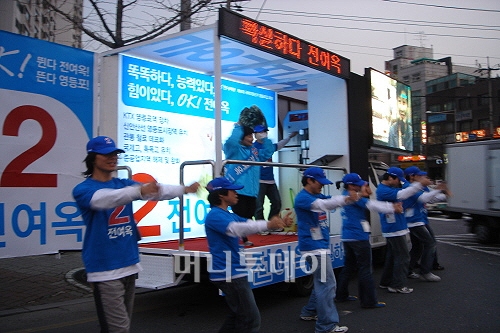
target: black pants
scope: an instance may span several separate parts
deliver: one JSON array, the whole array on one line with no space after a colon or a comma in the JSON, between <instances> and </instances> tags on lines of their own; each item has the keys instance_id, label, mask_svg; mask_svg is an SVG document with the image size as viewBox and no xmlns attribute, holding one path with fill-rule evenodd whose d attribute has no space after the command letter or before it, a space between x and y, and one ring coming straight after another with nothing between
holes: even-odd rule
<instances>
[{"instance_id":1,"label":"black pants","mask_svg":"<svg viewBox=\"0 0 500 333\"><path fill-rule=\"evenodd\" d=\"M249 219L252 219L256 210L256 197L254 197L238 194L238 202L235 206L231 206L232 211L239 216L242 217ZM243 242L244 242L248 241L248 237L242 237Z\"/></svg>"}]
</instances>

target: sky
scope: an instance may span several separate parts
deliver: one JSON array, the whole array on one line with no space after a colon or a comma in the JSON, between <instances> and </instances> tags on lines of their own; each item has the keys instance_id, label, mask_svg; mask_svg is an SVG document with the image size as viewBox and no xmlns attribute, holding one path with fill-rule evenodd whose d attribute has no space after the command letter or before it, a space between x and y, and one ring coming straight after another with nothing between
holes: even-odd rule
<instances>
[{"instance_id":1,"label":"sky","mask_svg":"<svg viewBox=\"0 0 500 333\"><path fill-rule=\"evenodd\" d=\"M487 56L491 67L500 65L500 0L492 0L351 0L345 1L333 0L253 0L239 3L243 8L242 14L301 38L341 55L351 60L351 71L360 75L364 74L364 68L371 67L383 71L385 61L393 59L393 48L404 45L432 47L435 59L451 56L453 64L475 67L477 61L483 68L487 67Z\"/></svg>"},{"instance_id":2,"label":"sky","mask_svg":"<svg viewBox=\"0 0 500 333\"><path fill-rule=\"evenodd\" d=\"M500 64L500 0L308 0L252 0L234 2L242 7L242 14L331 51L349 59L352 72L363 75L365 68L371 67L383 72L385 61L393 59L393 48L403 45L422 46L432 48L434 60L450 56L454 65L486 68L488 56L490 68L497 68ZM200 13L194 20L193 26L215 23L217 11ZM218 0L222 7L227 2ZM91 47L85 48L94 51L101 51ZM170 4L181 1L170 0ZM180 31L174 28L171 33Z\"/></svg>"}]
</instances>

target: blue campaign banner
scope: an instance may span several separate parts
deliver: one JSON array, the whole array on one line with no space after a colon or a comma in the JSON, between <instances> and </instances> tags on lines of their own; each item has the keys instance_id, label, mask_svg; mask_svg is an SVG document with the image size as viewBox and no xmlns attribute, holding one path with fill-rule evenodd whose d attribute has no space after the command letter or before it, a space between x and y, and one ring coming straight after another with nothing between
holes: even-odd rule
<instances>
[{"instance_id":1,"label":"blue campaign banner","mask_svg":"<svg viewBox=\"0 0 500 333\"><path fill-rule=\"evenodd\" d=\"M52 253L65 249L81 249L85 228L81 215L71 194L75 185L84 179L80 172L85 171L85 145L93 134L93 107L94 53L11 33L0 31L0 125L2 129L0 143L0 258Z\"/></svg>"},{"instance_id":2,"label":"blue campaign banner","mask_svg":"<svg viewBox=\"0 0 500 333\"><path fill-rule=\"evenodd\" d=\"M214 100L214 77L179 68L145 60L122 55L121 59L122 63L122 100L125 105L188 115L198 116L208 118L214 118L215 105ZM222 120L237 122L241 112L246 107L256 105L263 111L268 127L272 128L276 126L275 121L276 93L272 91L228 80L222 79L222 101L221 105L222 115Z\"/></svg>"},{"instance_id":3,"label":"blue campaign banner","mask_svg":"<svg viewBox=\"0 0 500 333\"><path fill-rule=\"evenodd\" d=\"M252 288L256 288L282 282L295 282L296 279L312 273L312 268L307 262L307 257L314 257L313 261L318 259L314 255L301 253L298 247L298 243L294 241L290 242L268 245L264 247L258 247L245 249L244 255L246 266L248 270L249 280ZM344 249L339 235L330 235L330 255L325 255L325 260L331 260L333 268L338 268L344 266Z\"/></svg>"},{"instance_id":4,"label":"blue campaign banner","mask_svg":"<svg viewBox=\"0 0 500 333\"><path fill-rule=\"evenodd\" d=\"M0 31L0 88L39 94L51 97L64 104L75 113L90 137L92 136L93 102L93 69L94 53L28 37L3 31Z\"/></svg>"}]
</instances>

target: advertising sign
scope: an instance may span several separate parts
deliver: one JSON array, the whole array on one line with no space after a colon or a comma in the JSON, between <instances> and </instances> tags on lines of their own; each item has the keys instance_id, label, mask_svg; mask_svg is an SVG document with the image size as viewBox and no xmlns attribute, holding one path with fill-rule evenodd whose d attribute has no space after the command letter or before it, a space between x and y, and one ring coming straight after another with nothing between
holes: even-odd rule
<instances>
[{"instance_id":1,"label":"advertising sign","mask_svg":"<svg viewBox=\"0 0 500 333\"><path fill-rule=\"evenodd\" d=\"M120 157L119 164L129 166L135 176L168 184L175 184L179 182L180 164L186 161L215 160L214 83L213 77L181 68L120 54L120 81L121 93L118 114L118 145L126 151ZM228 138L243 109L255 105L261 109L269 130L269 138L275 142L277 137L276 112L276 92L236 82L222 79L222 135L223 141ZM175 239L179 238L179 198L167 201L157 202L134 202L134 211L144 210L140 215L135 214L144 243ZM184 238L200 237L205 235L203 220L209 209L207 193L204 189L198 193L184 196ZM212 171L210 164L205 166L187 167L184 176L184 184L190 184L196 180L205 185L211 179Z\"/></svg>"},{"instance_id":2,"label":"advertising sign","mask_svg":"<svg viewBox=\"0 0 500 333\"><path fill-rule=\"evenodd\" d=\"M408 151L413 151L412 111L411 106L411 91L410 87L388 76L370 68L367 71L371 87L372 126L373 130L373 143L378 146L403 150Z\"/></svg>"},{"instance_id":3,"label":"advertising sign","mask_svg":"<svg viewBox=\"0 0 500 333\"><path fill-rule=\"evenodd\" d=\"M82 245L84 226L71 193L73 187L83 179L81 175L84 167L85 145L92 135L93 117L93 83L94 57L93 53L6 32L0 31L0 123L1 129L0 158L0 257L12 257L56 252L61 249L79 249Z\"/></svg>"}]
</instances>

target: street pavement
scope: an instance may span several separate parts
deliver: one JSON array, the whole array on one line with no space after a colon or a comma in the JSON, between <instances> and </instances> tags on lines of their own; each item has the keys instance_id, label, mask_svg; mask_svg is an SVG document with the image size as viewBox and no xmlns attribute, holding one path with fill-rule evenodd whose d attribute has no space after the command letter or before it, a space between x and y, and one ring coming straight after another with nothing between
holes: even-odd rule
<instances>
[{"instance_id":1,"label":"street pavement","mask_svg":"<svg viewBox=\"0 0 500 333\"><path fill-rule=\"evenodd\" d=\"M61 305L61 302L72 302L93 301L92 294L90 287L74 279L75 273L84 269L80 251L68 251L53 254L0 259L0 317L23 312L28 312Z\"/></svg>"},{"instance_id":2,"label":"street pavement","mask_svg":"<svg viewBox=\"0 0 500 333\"><path fill-rule=\"evenodd\" d=\"M411 280L409 285L418 289L414 296L389 294L377 289L380 300L389 302L387 311L360 311L357 304L343 304L338 306L343 323L355 327L363 326L357 321L363 318L373 325L379 325L379 331L389 331L394 320L383 316L395 315L389 310L397 308L399 314L412 313L416 306L419 310L419 319L437 317L438 321L425 321L421 323L430 329L422 331L445 331L442 327L448 327L448 331L471 332L498 331L485 329L499 326L494 314L498 313L496 299L498 288L491 283L496 278L489 275L496 270L490 267L497 256L483 256L476 251L462 250L460 256L451 261L449 252L453 247L438 245L442 251L443 263L448 269L437 274L443 276L443 281L438 285ZM37 317L47 312L56 317L62 316L61 312L55 312L56 308L64 309L64 313L68 312L71 304L79 307L77 318L88 316L93 320L86 324L93 328L96 324L92 294L89 286L74 279L83 269L80 251L64 251L56 254L0 259L0 331L10 329L6 324L32 315L30 327L34 327L35 323L46 323ZM137 316L134 324L138 327L157 325L163 327L165 319L165 307L175 306L167 320L170 326L194 325L192 320L185 321L188 312L196 313L200 311L198 302L190 301L189 306L197 306L195 311L183 304L161 305L161 314L155 317L151 299L147 298L142 305L140 296L137 300ZM436 235L462 235L467 231L462 223L447 221L440 223L436 222ZM413 332L412 328L403 324L419 326L413 321L397 323L401 328L400 332ZM271 320L264 325L270 328L277 324L276 319L278 314L269 312ZM467 268L469 264L461 263L473 256L476 264L471 273ZM168 299L172 303L172 297L166 297L161 290L158 294L143 292L151 297L156 295L164 301ZM466 308L468 316L453 308L462 303ZM298 312L304 301L299 299L299 303L293 311ZM208 317L216 321L221 319L211 312ZM376 281L379 281L380 267L375 271ZM17 323L12 323L11 329L22 326ZM75 319L60 321L73 323ZM297 330L301 331L301 322L297 325ZM220 323L214 322L212 326L217 327ZM436 330L431 329L429 325L435 325ZM84 306L87 312L79 309ZM136 293L142 293L141 287ZM286 304L292 302L287 298ZM451 323L446 322L448 317ZM160 331L153 329L149 331Z\"/></svg>"}]
</instances>

